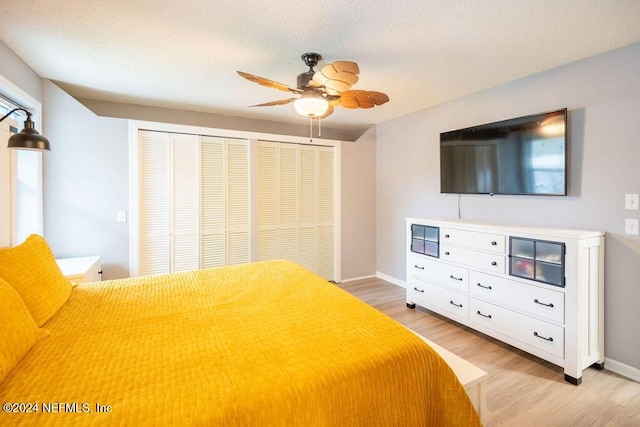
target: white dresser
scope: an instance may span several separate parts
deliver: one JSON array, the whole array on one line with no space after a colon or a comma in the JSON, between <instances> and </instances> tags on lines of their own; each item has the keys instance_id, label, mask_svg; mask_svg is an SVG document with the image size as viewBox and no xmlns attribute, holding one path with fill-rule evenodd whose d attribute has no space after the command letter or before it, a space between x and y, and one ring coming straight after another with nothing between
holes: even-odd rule
<instances>
[{"instance_id":1,"label":"white dresser","mask_svg":"<svg viewBox=\"0 0 640 427\"><path fill-rule=\"evenodd\" d=\"M72 282L85 282L100 281L102 273L101 260L101 256L89 256L87 257L65 258L56 260L62 272L67 279Z\"/></svg>"},{"instance_id":2,"label":"white dresser","mask_svg":"<svg viewBox=\"0 0 640 427\"><path fill-rule=\"evenodd\" d=\"M602 369L604 365L603 293L604 287L604 233L596 231L557 229L452 220L407 218L407 306L413 308L417 304L564 368L565 380L577 385L581 383L583 369L592 365Z\"/></svg>"}]
</instances>

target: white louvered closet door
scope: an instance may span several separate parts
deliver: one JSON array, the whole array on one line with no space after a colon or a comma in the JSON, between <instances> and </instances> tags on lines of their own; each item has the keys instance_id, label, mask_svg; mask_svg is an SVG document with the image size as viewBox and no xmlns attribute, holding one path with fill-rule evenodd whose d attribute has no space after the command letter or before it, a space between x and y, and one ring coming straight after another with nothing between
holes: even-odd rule
<instances>
[{"instance_id":1,"label":"white louvered closet door","mask_svg":"<svg viewBox=\"0 0 640 427\"><path fill-rule=\"evenodd\" d=\"M296 144L287 144L281 143L279 146L279 156L278 163L279 175L278 198L278 211L279 215L278 230L278 245L279 253L278 258L285 259L298 263L299 261L299 220L298 169L298 159L299 146Z\"/></svg>"},{"instance_id":2,"label":"white louvered closet door","mask_svg":"<svg viewBox=\"0 0 640 427\"><path fill-rule=\"evenodd\" d=\"M171 272L199 269L200 263L200 244L199 239L200 217L199 195L200 189L200 168L199 161L200 139L198 135L172 134L171 193L172 216L171 237Z\"/></svg>"},{"instance_id":3,"label":"white louvered closet door","mask_svg":"<svg viewBox=\"0 0 640 427\"><path fill-rule=\"evenodd\" d=\"M171 151L171 135L167 133L140 131L138 140L139 160L139 243L138 254L140 275L167 273L171 271L170 257L171 251L170 233L171 229L171 178L170 173Z\"/></svg>"},{"instance_id":4,"label":"white louvered closet door","mask_svg":"<svg viewBox=\"0 0 640 427\"><path fill-rule=\"evenodd\" d=\"M244 140L203 136L201 157L202 177L202 192L201 196L202 216L202 232L201 236L202 258L201 264L203 268L245 263L250 261L249 228L249 186L248 163L248 142Z\"/></svg>"},{"instance_id":5,"label":"white louvered closet door","mask_svg":"<svg viewBox=\"0 0 640 427\"><path fill-rule=\"evenodd\" d=\"M190 270L248 262L250 258L249 233L249 176L248 141L184 134L174 134L150 131L139 131L139 226L138 271L140 275Z\"/></svg>"},{"instance_id":6,"label":"white louvered closet door","mask_svg":"<svg viewBox=\"0 0 640 427\"><path fill-rule=\"evenodd\" d=\"M259 141L258 144L258 261L270 260L279 258L278 219L279 208L278 207L278 200L279 196L278 191L279 172L278 161L278 143Z\"/></svg>"},{"instance_id":7,"label":"white louvered closet door","mask_svg":"<svg viewBox=\"0 0 640 427\"><path fill-rule=\"evenodd\" d=\"M208 137L202 137L201 154L202 193L201 198L201 219L202 223L201 236L201 268L217 267L226 265L226 211L225 152L225 143L224 138Z\"/></svg>"},{"instance_id":8,"label":"white louvered closet door","mask_svg":"<svg viewBox=\"0 0 640 427\"><path fill-rule=\"evenodd\" d=\"M335 175L334 148L330 147L318 147L318 274L323 277L331 280L335 280L335 245L334 241L335 195Z\"/></svg>"},{"instance_id":9,"label":"white louvered closet door","mask_svg":"<svg viewBox=\"0 0 640 427\"><path fill-rule=\"evenodd\" d=\"M328 280L335 280L334 208L335 182L334 148L294 144L258 141L258 185L259 237L258 246L259 260L280 259L288 259L296 262Z\"/></svg>"},{"instance_id":10,"label":"white louvered closet door","mask_svg":"<svg viewBox=\"0 0 640 427\"><path fill-rule=\"evenodd\" d=\"M226 161L227 189L226 196L227 217L226 221L227 251L227 265L250 262L250 252L249 237L250 233L249 210L249 177L248 168L249 164L248 153L248 144L247 140L226 139L226 146L227 152Z\"/></svg>"},{"instance_id":11,"label":"white louvered closet door","mask_svg":"<svg viewBox=\"0 0 640 427\"><path fill-rule=\"evenodd\" d=\"M300 233L299 256L299 264L312 271L318 273L318 158L318 151L316 146L299 146L299 180L300 208L299 227Z\"/></svg>"}]
</instances>

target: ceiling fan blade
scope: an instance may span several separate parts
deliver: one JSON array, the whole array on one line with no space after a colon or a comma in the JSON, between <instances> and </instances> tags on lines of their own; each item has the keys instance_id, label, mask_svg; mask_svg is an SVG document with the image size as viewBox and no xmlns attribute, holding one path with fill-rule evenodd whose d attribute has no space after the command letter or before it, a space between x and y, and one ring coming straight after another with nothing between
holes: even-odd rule
<instances>
[{"instance_id":1,"label":"ceiling fan blade","mask_svg":"<svg viewBox=\"0 0 640 427\"><path fill-rule=\"evenodd\" d=\"M338 61L327 65L314 74L312 81L327 88L327 94L334 95L347 90L358 81L359 68L355 62L343 61Z\"/></svg>"},{"instance_id":2,"label":"ceiling fan blade","mask_svg":"<svg viewBox=\"0 0 640 427\"><path fill-rule=\"evenodd\" d=\"M352 109L359 108L371 108L377 105L381 105L389 101L389 97L383 93L375 91L354 90L350 90L340 93L339 101L341 106Z\"/></svg>"},{"instance_id":3,"label":"ceiling fan blade","mask_svg":"<svg viewBox=\"0 0 640 427\"><path fill-rule=\"evenodd\" d=\"M269 106L284 105L292 102L296 100L298 98L292 98L288 99L284 99L265 103L250 106L250 107Z\"/></svg>"},{"instance_id":4,"label":"ceiling fan blade","mask_svg":"<svg viewBox=\"0 0 640 427\"><path fill-rule=\"evenodd\" d=\"M277 89L282 91L286 91L294 93L302 93L302 91L298 89L290 87L284 84L268 79L240 71L236 71L240 76L248 80L259 84L263 86Z\"/></svg>"},{"instance_id":5,"label":"ceiling fan blade","mask_svg":"<svg viewBox=\"0 0 640 427\"><path fill-rule=\"evenodd\" d=\"M330 64L331 65L339 72L349 72L356 75L359 74L360 71L357 63L350 61L336 61Z\"/></svg>"}]
</instances>

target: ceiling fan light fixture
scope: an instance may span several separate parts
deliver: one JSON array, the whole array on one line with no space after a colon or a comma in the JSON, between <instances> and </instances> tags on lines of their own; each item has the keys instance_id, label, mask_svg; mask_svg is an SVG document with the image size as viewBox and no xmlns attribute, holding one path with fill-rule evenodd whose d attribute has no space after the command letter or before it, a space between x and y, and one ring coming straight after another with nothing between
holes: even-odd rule
<instances>
[{"instance_id":1,"label":"ceiling fan light fixture","mask_svg":"<svg viewBox=\"0 0 640 427\"><path fill-rule=\"evenodd\" d=\"M302 97L294 101L294 107L297 113L303 116L313 118L321 116L326 113L329 106L328 100L317 96L307 96L303 95Z\"/></svg>"}]
</instances>

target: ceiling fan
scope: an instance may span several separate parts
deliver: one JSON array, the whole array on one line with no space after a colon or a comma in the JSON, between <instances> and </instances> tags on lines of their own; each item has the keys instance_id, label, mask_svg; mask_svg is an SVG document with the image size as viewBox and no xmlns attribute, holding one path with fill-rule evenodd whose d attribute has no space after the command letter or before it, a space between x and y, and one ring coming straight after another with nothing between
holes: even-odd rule
<instances>
[{"instance_id":1,"label":"ceiling fan","mask_svg":"<svg viewBox=\"0 0 640 427\"><path fill-rule=\"evenodd\" d=\"M314 68L322 58L320 54L314 53L305 53L300 57L310 69L298 75L296 88L289 87L285 84L240 71L236 73L248 80L264 86L300 95L299 97L284 99L255 105L251 107L281 105L293 103L297 112L305 117L322 119L333 113L335 107L340 106L351 109L362 108L371 108L377 105L381 105L389 101L389 97L385 94L377 91L349 90L358 80L359 68L357 63L348 61L337 61L324 66L321 70L316 72Z\"/></svg>"}]
</instances>

